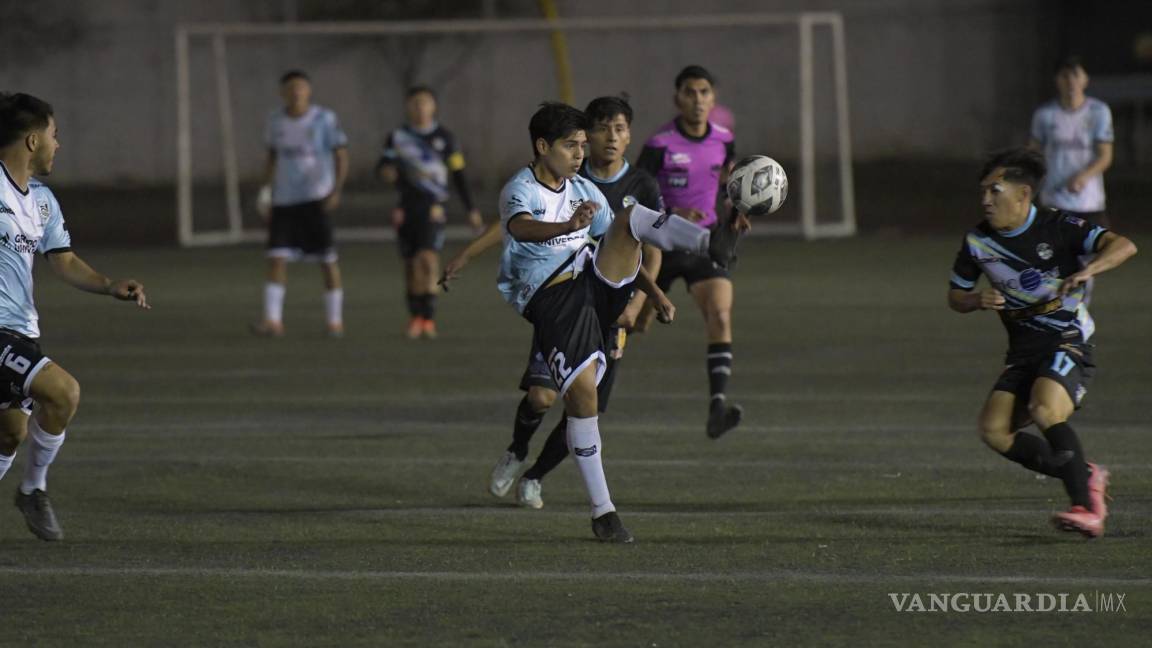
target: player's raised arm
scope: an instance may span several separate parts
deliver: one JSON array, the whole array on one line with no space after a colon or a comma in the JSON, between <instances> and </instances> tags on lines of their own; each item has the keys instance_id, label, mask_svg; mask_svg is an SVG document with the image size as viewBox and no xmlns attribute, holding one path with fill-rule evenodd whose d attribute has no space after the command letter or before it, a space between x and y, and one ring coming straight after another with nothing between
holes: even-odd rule
<instances>
[{"instance_id":1,"label":"player's raised arm","mask_svg":"<svg viewBox=\"0 0 1152 648\"><path fill-rule=\"evenodd\" d=\"M508 221L508 231L515 240L522 242L543 242L555 237L581 230L590 226L596 213L599 209L599 205L587 201L580 204L567 221L547 222L535 220L529 213L518 214Z\"/></svg>"},{"instance_id":2,"label":"player's raised arm","mask_svg":"<svg viewBox=\"0 0 1152 648\"><path fill-rule=\"evenodd\" d=\"M480 235L475 238L445 266L442 276L438 283L447 289L447 283L458 277L462 269L474 258L500 243L502 239L502 234L499 221L492 221Z\"/></svg>"},{"instance_id":3,"label":"player's raised arm","mask_svg":"<svg viewBox=\"0 0 1152 648\"><path fill-rule=\"evenodd\" d=\"M111 295L117 299L134 302L141 308L150 309L142 284L134 279L113 280L93 269L72 251L49 252L47 259L55 274L67 283L81 290L97 294Z\"/></svg>"},{"instance_id":4,"label":"player's raised arm","mask_svg":"<svg viewBox=\"0 0 1152 648\"><path fill-rule=\"evenodd\" d=\"M1077 287L1087 283L1092 277L1119 266L1137 253L1137 247L1130 239L1112 232L1105 232L1101 237L1097 256L1080 271L1067 277L1061 285L1059 294L1064 297Z\"/></svg>"}]
</instances>

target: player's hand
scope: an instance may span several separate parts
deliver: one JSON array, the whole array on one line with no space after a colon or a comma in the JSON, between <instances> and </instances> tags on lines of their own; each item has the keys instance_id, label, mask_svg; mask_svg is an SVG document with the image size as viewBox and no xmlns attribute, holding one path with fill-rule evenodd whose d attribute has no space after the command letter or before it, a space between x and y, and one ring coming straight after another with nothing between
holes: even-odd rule
<instances>
[{"instance_id":1,"label":"player's hand","mask_svg":"<svg viewBox=\"0 0 1152 648\"><path fill-rule=\"evenodd\" d=\"M654 310L658 321L665 324L669 324L673 322L676 311L675 305L662 293L654 298Z\"/></svg>"},{"instance_id":2,"label":"player's hand","mask_svg":"<svg viewBox=\"0 0 1152 648\"><path fill-rule=\"evenodd\" d=\"M1066 186L1069 191L1073 193L1078 193L1082 191L1087 182L1087 178L1082 174L1075 174L1069 181Z\"/></svg>"},{"instance_id":3,"label":"player's hand","mask_svg":"<svg viewBox=\"0 0 1152 648\"><path fill-rule=\"evenodd\" d=\"M448 283L458 277L461 270L467 265L468 260L459 256L450 260L444 268L441 277L437 283L447 292L449 289Z\"/></svg>"},{"instance_id":4,"label":"player's hand","mask_svg":"<svg viewBox=\"0 0 1152 648\"><path fill-rule=\"evenodd\" d=\"M731 220L731 227L741 234L747 234L751 229L751 222L747 214L737 211L736 214L736 218Z\"/></svg>"},{"instance_id":5,"label":"player's hand","mask_svg":"<svg viewBox=\"0 0 1152 648\"><path fill-rule=\"evenodd\" d=\"M270 185L265 185L260 188L256 198L256 209L262 220L266 223L270 222L272 207L272 191Z\"/></svg>"},{"instance_id":6,"label":"player's hand","mask_svg":"<svg viewBox=\"0 0 1152 648\"><path fill-rule=\"evenodd\" d=\"M467 216L469 225L472 229L474 234L479 235L483 231L485 226L482 214L480 210L474 208L468 212Z\"/></svg>"},{"instance_id":7,"label":"player's hand","mask_svg":"<svg viewBox=\"0 0 1152 648\"><path fill-rule=\"evenodd\" d=\"M1003 310L1005 305L1006 301L1002 294L996 288L986 288L979 295L980 299L979 306L981 310Z\"/></svg>"},{"instance_id":8,"label":"player's hand","mask_svg":"<svg viewBox=\"0 0 1152 648\"><path fill-rule=\"evenodd\" d=\"M693 222L701 222L706 216L702 211L690 208L673 208L671 212Z\"/></svg>"},{"instance_id":9,"label":"player's hand","mask_svg":"<svg viewBox=\"0 0 1152 648\"><path fill-rule=\"evenodd\" d=\"M114 281L109 287L108 291L110 295L117 299L127 301L134 301L139 307L147 310L151 308L147 301L143 285L137 281L132 279Z\"/></svg>"},{"instance_id":10,"label":"player's hand","mask_svg":"<svg viewBox=\"0 0 1152 648\"><path fill-rule=\"evenodd\" d=\"M616 325L621 327L626 331L631 333L635 327L637 321L646 301L645 299L633 298L622 312L616 321Z\"/></svg>"},{"instance_id":11,"label":"player's hand","mask_svg":"<svg viewBox=\"0 0 1152 648\"><path fill-rule=\"evenodd\" d=\"M1065 278L1062 283L1058 292L1058 296L1062 297L1066 296L1076 288L1086 284L1094 276L1089 272L1084 269Z\"/></svg>"},{"instance_id":12,"label":"player's hand","mask_svg":"<svg viewBox=\"0 0 1152 648\"><path fill-rule=\"evenodd\" d=\"M574 232L590 226L594 216L600 207L598 204L584 200L575 210L568 221L568 232Z\"/></svg>"},{"instance_id":13,"label":"player's hand","mask_svg":"<svg viewBox=\"0 0 1152 648\"><path fill-rule=\"evenodd\" d=\"M335 210L340 206L341 200L341 193L338 191L332 191L323 201L323 207L327 213Z\"/></svg>"},{"instance_id":14,"label":"player's hand","mask_svg":"<svg viewBox=\"0 0 1152 648\"><path fill-rule=\"evenodd\" d=\"M398 206L391 211L391 221L394 229L399 229L403 224L405 220L405 213L403 209Z\"/></svg>"}]
</instances>

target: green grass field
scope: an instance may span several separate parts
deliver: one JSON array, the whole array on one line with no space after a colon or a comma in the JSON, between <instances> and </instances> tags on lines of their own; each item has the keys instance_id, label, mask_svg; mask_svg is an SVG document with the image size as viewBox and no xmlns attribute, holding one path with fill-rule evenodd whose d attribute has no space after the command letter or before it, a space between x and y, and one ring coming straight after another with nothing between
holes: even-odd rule
<instances>
[{"instance_id":1,"label":"green grass field","mask_svg":"<svg viewBox=\"0 0 1152 648\"><path fill-rule=\"evenodd\" d=\"M954 236L821 242L749 240L737 271L736 362L731 395L746 407L746 425L717 442L705 438L704 338L700 318L679 284L670 295L680 308L677 323L631 339L609 413L601 419L608 479L623 519L638 538L634 546L602 546L591 537L584 491L570 461L544 482L545 509L532 512L486 494L488 472L507 444L531 331L494 291L495 257L478 260L441 303L441 339L414 343L402 338L405 317L394 248L384 245L344 245L348 336L340 341L323 337L319 277L312 267L292 267L283 340L254 339L245 330L259 312L262 260L258 249L80 251L96 268L144 280L155 308L149 313L71 290L42 272L37 286L45 351L81 380L84 400L49 482L67 540L49 545L33 538L10 503L0 508L0 643L11 645L624 645L631 646L1143 644L1152 625L1152 578L1149 574L1152 498L1147 412L1152 400L1152 263L1142 256L1097 283L1098 376L1075 423L1091 459L1112 466L1114 499L1107 537L1093 542L1051 530L1047 516L1066 505L1060 483L1041 479L985 449L974 434L975 414L1000 368L1005 335L994 315L956 315L945 307L946 280L960 232ZM888 593L1099 593L1124 593L1126 610L1112 613L897 613ZM0 491L7 502L22 470L22 454ZM553 412L536 438L535 453L556 418Z\"/></svg>"}]
</instances>

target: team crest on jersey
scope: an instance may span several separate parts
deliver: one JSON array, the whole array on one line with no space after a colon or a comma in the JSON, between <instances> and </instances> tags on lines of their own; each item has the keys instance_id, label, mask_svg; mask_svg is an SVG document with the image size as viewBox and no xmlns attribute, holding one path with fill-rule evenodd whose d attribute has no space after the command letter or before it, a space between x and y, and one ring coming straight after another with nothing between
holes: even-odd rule
<instances>
[{"instance_id":1,"label":"team crest on jersey","mask_svg":"<svg viewBox=\"0 0 1152 648\"><path fill-rule=\"evenodd\" d=\"M631 195L627 195L622 198L622 205L626 208L634 205L638 202L635 197Z\"/></svg>"},{"instance_id":2,"label":"team crest on jersey","mask_svg":"<svg viewBox=\"0 0 1152 648\"><path fill-rule=\"evenodd\" d=\"M446 143L444 139L440 137L437 137L432 140L432 144L433 148L437 151L443 151L446 145Z\"/></svg>"},{"instance_id":3,"label":"team crest on jersey","mask_svg":"<svg viewBox=\"0 0 1152 648\"><path fill-rule=\"evenodd\" d=\"M1043 243L1038 244L1036 248L1036 252L1040 259L1045 260L1051 259L1054 253L1051 247L1047 243Z\"/></svg>"},{"instance_id":4,"label":"team crest on jersey","mask_svg":"<svg viewBox=\"0 0 1152 648\"><path fill-rule=\"evenodd\" d=\"M46 224L50 218L51 213L49 205L45 202L38 202L38 208L42 223L42 225Z\"/></svg>"},{"instance_id":5,"label":"team crest on jersey","mask_svg":"<svg viewBox=\"0 0 1152 648\"><path fill-rule=\"evenodd\" d=\"M570 205L570 209L574 212L584 201L583 199L576 199L574 200L569 200Z\"/></svg>"}]
</instances>

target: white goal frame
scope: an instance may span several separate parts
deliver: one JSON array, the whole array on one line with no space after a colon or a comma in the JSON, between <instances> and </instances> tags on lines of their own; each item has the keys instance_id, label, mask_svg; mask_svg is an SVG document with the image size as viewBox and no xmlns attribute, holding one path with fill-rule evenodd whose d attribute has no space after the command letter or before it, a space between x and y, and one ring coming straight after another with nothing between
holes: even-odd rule
<instances>
[{"instance_id":1,"label":"white goal frame","mask_svg":"<svg viewBox=\"0 0 1152 648\"><path fill-rule=\"evenodd\" d=\"M177 93L177 204L178 234L180 246L220 245L262 240L264 231L243 229L235 134L227 69L226 37L249 35L392 35L500 33L603 30L607 29L660 30L778 26L795 25L799 31L800 221L787 223L769 221L756 224L754 232L779 235L800 235L807 239L851 236L856 233L856 222L848 107L844 22L840 12L789 12L640 17L533 19L477 19L436 21L257 23L179 23L175 29ZM197 36L211 39L218 104L227 216L227 229L197 232L193 227L190 60L190 40ZM816 187L814 29L823 25L831 30L840 194L840 218L835 222L818 223L816 217ZM380 240L392 237L389 228L347 227L337 229L340 240Z\"/></svg>"}]
</instances>

